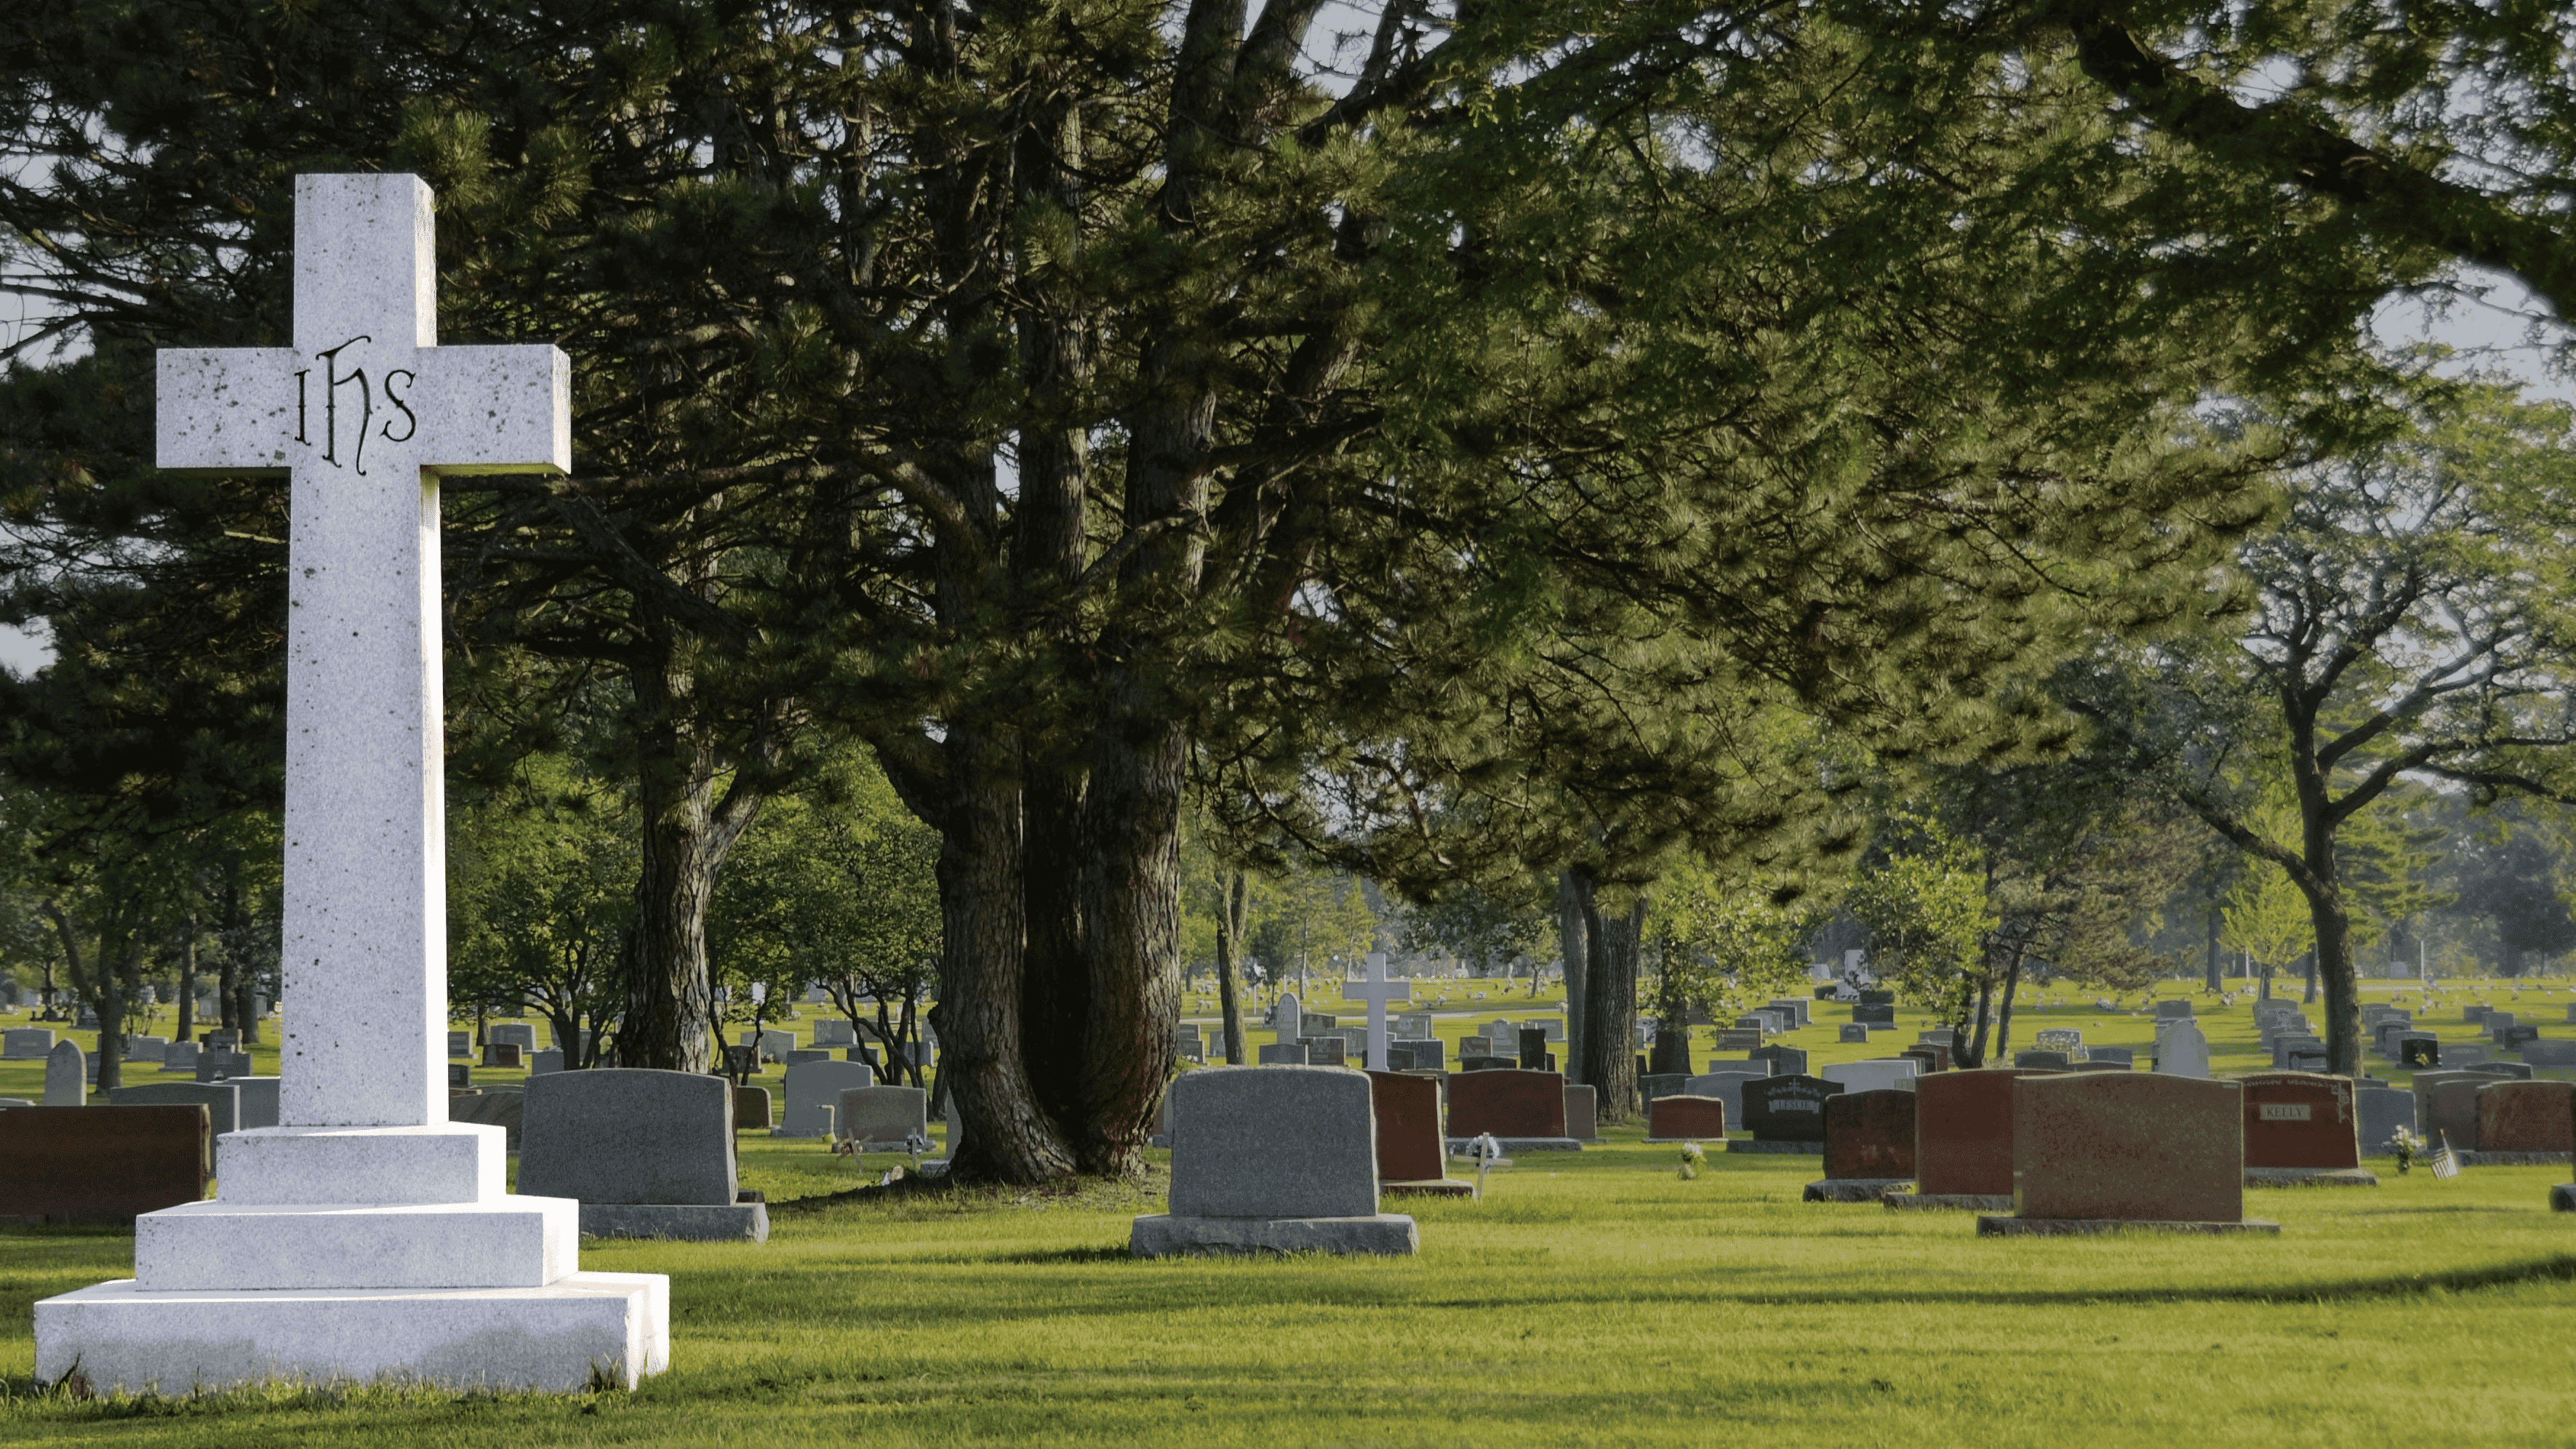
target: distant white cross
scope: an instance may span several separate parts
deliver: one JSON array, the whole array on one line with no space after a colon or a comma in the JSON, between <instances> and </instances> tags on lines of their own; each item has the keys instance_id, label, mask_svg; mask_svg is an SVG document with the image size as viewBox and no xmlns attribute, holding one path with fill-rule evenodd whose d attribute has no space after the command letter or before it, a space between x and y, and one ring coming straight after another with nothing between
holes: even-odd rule
<instances>
[{"instance_id":1,"label":"distant white cross","mask_svg":"<svg viewBox=\"0 0 2576 1449\"><path fill-rule=\"evenodd\" d=\"M160 350L157 369L158 465L167 470L212 474L285 474L290 480L287 754L282 964L293 1009L283 1032L279 1119L284 1126L408 1126L446 1122L443 763L438 478L447 474L558 473L569 469L569 360L552 345L437 347L431 190L410 175L303 175L295 181L293 347Z\"/></svg>"},{"instance_id":2,"label":"distant white cross","mask_svg":"<svg viewBox=\"0 0 2576 1449\"><path fill-rule=\"evenodd\" d=\"M1389 980L1386 975L1386 954L1370 953L1367 957L1367 976L1359 983L1344 983L1341 994L1344 1000L1366 1001L1369 1007L1367 1061L1369 1070L1388 1071L1389 1034L1387 1011L1389 1002L1410 1000L1410 983Z\"/></svg>"}]
</instances>

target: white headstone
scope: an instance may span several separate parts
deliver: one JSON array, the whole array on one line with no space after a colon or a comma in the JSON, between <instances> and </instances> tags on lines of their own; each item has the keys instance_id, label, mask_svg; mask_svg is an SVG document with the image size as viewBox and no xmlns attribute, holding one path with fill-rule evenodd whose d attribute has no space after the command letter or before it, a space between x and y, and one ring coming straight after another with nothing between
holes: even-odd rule
<instances>
[{"instance_id":1,"label":"white headstone","mask_svg":"<svg viewBox=\"0 0 2576 1449\"><path fill-rule=\"evenodd\" d=\"M1360 983L1345 983L1342 988L1342 998L1368 1002L1367 1049L1367 1067L1375 1071L1387 1071L1389 1034L1387 1009L1390 1002L1410 999L1411 983L1391 981L1386 975L1386 954L1373 952L1367 956L1367 974Z\"/></svg>"},{"instance_id":2,"label":"white headstone","mask_svg":"<svg viewBox=\"0 0 2576 1449\"><path fill-rule=\"evenodd\" d=\"M228 1139L220 1197L140 1217L134 1278L44 1300L35 1306L36 1378L52 1383L76 1366L98 1390L181 1392L265 1381L417 1380L463 1387L582 1390L602 1374L627 1384L668 1365L667 1278L578 1272L578 1203L506 1194L503 1129L448 1121L438 478L453 473L560 473L569 467L569 361L552 346L437 346L432 196L412 175L332 175L296 179L292 347L160 352L156 388L160 468L217 475L286 474L290 480L283 973L298 1006L281 1031L280 1123Z\"/></svg>"},{"instance_id":3,"label":"white headstone","mask_svg":"<svg viewBox=\"0 0 2576 1449\"><path fill-rule=\"evenodd\" d=\"M89 1073L85 1052L76 1041L65 1039L56 1043L48 1054L45 1067L43 1106L87 1106Z\"/></svg>"},{"instance_id":4,"label":"white headstone","mask_svg":"<svg viewBox=\"0 0 2576 1449\"><path fill-rule=\"evenodd\" d=\"M2180 1018L2158 1033L2156 1047L2155 1070L2161 1073L2201 1078L2210 1077L2210 1051L2206 1037L2192 1019Z\"/></svg>"}]
</instances>

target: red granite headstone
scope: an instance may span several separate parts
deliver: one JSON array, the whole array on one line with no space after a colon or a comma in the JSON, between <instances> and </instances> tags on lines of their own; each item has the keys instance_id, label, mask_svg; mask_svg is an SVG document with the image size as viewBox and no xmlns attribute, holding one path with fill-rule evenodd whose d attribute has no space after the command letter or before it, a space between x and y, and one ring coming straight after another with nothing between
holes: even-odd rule
<instances>
[{"instance_id":1,"label":"red granite headstone","mask_svg":"<svg viewBox=\"0 0 2576 1449\"><path fill-rule=\"evenodd\" d=\"M1826 1097L1824 1104L1824 1171L1827 1179L1912 1179L1916 1174L1917 1092L1909 1090L1874 1090Z\"/></svg>"},{"instance_id":2,"label":"red granite headstone","mask_svg":"<svg viewBox=\"0 0 2576 1449\"><path fill-rule=\"evenodd\" d=\"M2239 1079L2244 1098L2244 1167L2253 1168L2353 1169L2359 1167L2357 1115L2350 1078L2299 1072L2254 1073Z\"/></svg>"},{"instance_id":3,"label":"red granite headstone","mask_svg":"<svg viewBox=\"0 0 2576 1449\"><path fill-rule=\"evenodd\" d=\"M2556 1081L2503 1081L2479 1089L2476 1095L2478 1118L2478 1150L2492 1152L2537 1153L2576 1153L2576 1083Z\"/></svg>"},{"instance_id":4,"label":"red granite headstone","mask_svg":"<svg viewBox=\"0 0 2576 1449\"><path fill-rule=\"evenodd\" d=\"M210 1178L209 1115L204 1105L22 1107L0 1113L0 1221L131 1226L137 1215L203 1199Z\"/></svg>"},{"instance_id":5,"label":"red granite headstone","mask_svg":"<svg viewBox=\"0 0 2576 1449\"><path fill-rule=\"evenodd\" d=\"M1498 1137L1560 1138L1565 1135L1563 1079L1558 1073L1517 1069L1498 1069L1458 1074L1449 1080L1449 1136L1466 1138L1490 1133Z\"/></svg>"},{"instance_id":6,"label":"red granite headstone","mask_svg":"<svg viewBox=\"0 0 2576 1449\"><path fill-rule=\"evenodd\" d=\"M1718 1098L1675 1094L1657 1097L1648 1104L1648 1138L1653 1139L1688 1139L1722 1141L1727 1133L1725 1102Z\"/></svg>"},{"instance_id":7,"label":"red granite headstone","mask_svg":"<svg viewBox=\"0 0 2576 1449\"><path fill-rule=\"evenodd\" d=\"M1432 1181L1446 1177L1446 1163L1440 1109L1440 1084L1433 1078L1388 1072L1369 1072L1375 1123L1378 1172L1382 1182Z\"/></svg>"},{"instance_id":8,"label":"red granite headstone","mask_svg":"<svg viewBox=\"0 0 2576 1449\"><path fill-rule=\"evenodd\" d=\"M1918 1060L1923 1063L1918 1075L1952 1070L1952 1060L1949 1048L1936 1043L1918 1043L1903 1049L1898 1053L1899 1057Z\"/></svg>"},{"instance_id":9,"label":"red granite headstone","mask_svg":"<svg viewBox=\"0 0 2576 1449\"><path fill-rule=\"evenodd\" d=\"M1918 1079L1916 1086L1916 1174L1919 1191L1926 1195L2009 1196L2013 1190L2013 1082L2027 1073L2015 1068L1988 1068L1949 1072Z\"/></svg>"},{"instance_id":10,"label":"red granite headstone","mask_svg":"<svg viewBox=\"0 0 2576 1449\"><path fill-rule=\"evenodd\" d=\"M2079 1073L2026 1076L2014 1082L2015 1203L2020 1218L2234 1223L2243 1221L2244 1106L2239 1083L2157 1074Z\"/></svg>"}]
</instances>

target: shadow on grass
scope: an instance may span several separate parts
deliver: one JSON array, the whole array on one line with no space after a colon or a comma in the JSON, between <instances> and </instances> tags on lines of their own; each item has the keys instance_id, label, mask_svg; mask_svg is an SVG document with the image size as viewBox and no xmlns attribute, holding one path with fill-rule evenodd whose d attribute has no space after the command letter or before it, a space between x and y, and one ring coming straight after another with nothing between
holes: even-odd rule
<instances>
[{"instance_id":1,"label":"shadow on grass","mask_svg":"<svg viewBox=\"0 0 2576 1449\"><path fill-rule=\"evenodd\" d=\"M1936 1291L1873 1291L1757 1292L1693 1295L1755 1305L1788 1307L1877 1306L1917 1302L1936 1297L1944 1301L2003 1306L2126 1305L2193 1303L2326 1303L2475 1291L2527 1285L2576 1282L2576 1255L2555 1255L2545 1258L2479 1268L2312 1283L2188 1288L1978 1291L1946 1282ZM1489 1295L1469 1298L1415 1300L1427 1307L1505 1307ZM1555 1293L1550 1302L1570 1302L1568 1294ZM1642 1295L1627 1295L1622 1301L1645 1301Z\"/></svg>"},{"instance_id":2,"label":"shadow on grass","mask_svg":"<svg viewBox=\"0 0 2576 1449\"><path fill-rule=\"evenodd\" d=\"M983 1256L973 1261L1028 1266L1101 1263L1128 1263L1144 1261L1135 1257L1128 1248L1103 1246L1022 1252Z\"/></svg>"}]
</instances>

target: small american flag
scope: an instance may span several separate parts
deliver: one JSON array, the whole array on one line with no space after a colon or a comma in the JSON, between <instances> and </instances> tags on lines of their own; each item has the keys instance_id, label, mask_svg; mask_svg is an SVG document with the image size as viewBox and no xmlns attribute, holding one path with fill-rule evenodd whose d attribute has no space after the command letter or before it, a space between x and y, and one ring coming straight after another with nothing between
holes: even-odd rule
<instances>
[{"instance_id":1,"label":"small american flag","mask_svg":"<svg viewBox=\"0 0 2576 1449\"><path fill-rule=\"evenodd\" d=\"M2460 1165L2456 1153L2447 1141L2447 1134L2437 1134L2441 1139L2441 1148L2431 1161L2431 1173L2437 1180L2455 1177L2460 1173Z\"/></svg>"}]
</instances>

